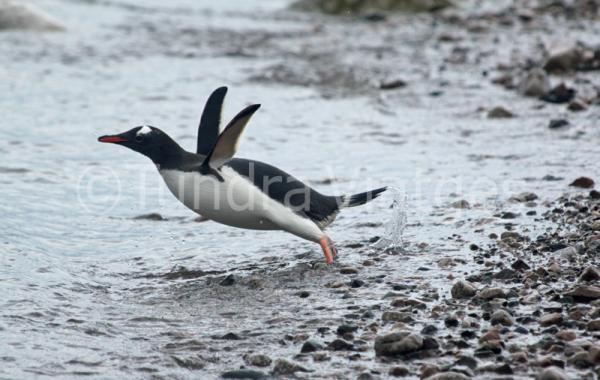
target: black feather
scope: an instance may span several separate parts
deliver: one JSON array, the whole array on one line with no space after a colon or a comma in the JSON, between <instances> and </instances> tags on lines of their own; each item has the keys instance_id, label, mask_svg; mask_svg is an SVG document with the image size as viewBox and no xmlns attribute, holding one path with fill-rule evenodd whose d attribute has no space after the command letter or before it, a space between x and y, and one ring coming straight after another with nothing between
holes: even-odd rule
<instances>
[{"instance_id":1,"label":"black feather","mask_svg":"<svg viewBox=\"0 0 600 380\"><path fill-rule=\"evenodd\" d=\"M362 205L378 197L382 193L387 190L387 187L384 187L365 192L343 197L343 204L347 207L353 207L357 206Z\"/></svg>"},{"instance_id":2,"label":"black feather","mask_svg":"<svg viewBox=\"0 0 600 380\"><path fill-rule=\"evenodd\" d=\"M202 114L198 129L197 146L196 152L203 155L207 155L215 144L219 135L219 130L221 118L221 112L224 99L227 92L227 87L219 87L210 95L207 101Z\"/></svg>"},{"instance_id":3,"label":"black feather","mask_svg":"<svg viewBox=\"0 0 600 380\"><path fill-rule=\"evenodd\" d=\"M332 222L339 209L339 197L329 196L323 195L289 174L271 165L258 161L235 158L226 164L239 174L247 178L258 188L270 197L287 207L292 209L295 213L312 220L316 223L323 227Z\"/></svg>"}]
</instances>

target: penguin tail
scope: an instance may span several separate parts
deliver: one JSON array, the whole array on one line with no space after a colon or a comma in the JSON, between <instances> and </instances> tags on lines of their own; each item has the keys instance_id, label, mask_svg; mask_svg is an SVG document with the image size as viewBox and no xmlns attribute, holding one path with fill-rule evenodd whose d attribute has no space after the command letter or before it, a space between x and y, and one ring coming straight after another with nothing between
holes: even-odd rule
<instances>
[{"instance_id":1,"label":"penguin tail","mask_svg":"<svg viewBox=\"0 0 600 380\"><path fill-rule=\"evenodd\" d=\"M365 204L378 197L382 193L387 190L387 187L383 187L365 192L352 195L340 196L341 200L340 209L342 208L353 207Z\"/></svg>"}]
</instances>

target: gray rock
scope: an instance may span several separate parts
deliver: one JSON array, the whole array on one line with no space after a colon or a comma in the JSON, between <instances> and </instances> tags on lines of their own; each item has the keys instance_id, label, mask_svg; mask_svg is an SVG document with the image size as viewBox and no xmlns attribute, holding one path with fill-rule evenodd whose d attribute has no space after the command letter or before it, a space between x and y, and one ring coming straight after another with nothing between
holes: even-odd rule
<instances>
[{"instance_id":1,"label":"gray rock","mask_svg":"<svg viewBox=\"0 0 600 380\"><path fill-rule=\"evenodd\" d=\"M459 326L459 319L455 316L457 315L451 314L453 315L449 315L444 318L444 323L446 327L455 327Z\"/></svg>"},{"instance_id":2,"label":"gray rock","mask_svg":"<svg viewBox=\"0 0 600 380\"><path fill-rule=\"evenodd\" d=\"M493 277L497 279L512 279L516 277L516 272L512 269L508 268L504 268L501 270L493 274Z\"/></svg>"},{"instance_id":3,"label":"gray rock","mask_svg":"<svg viewBox=\"0 0 600 380\"><path fill-rule=\"evenodd\" d=\"M596 320L592 320L587 323L587 330L591 332L593 332L600 331L600 319L594 319Z\"/></svg>"},{"instance_id":4,"label":"gray rock","mask_svg":"<svg viewBox=\"0 0 600 380\"><path fill-rule=\"evenodd\" d=\"M525 238L518 233L513 231L505 231L501 233L500 238L503 242L508 242L506 243L515 242L519 242L525 240Z\"/></svg>"},{"instance_id":5,"label":"gray rock","mask_svg":"<svg viewBox=\"0 0 600 380\"><path fill-rule=\"evenodd\" d=\"M474 371L470 368L468 366L456 365L452 365L448 370L448 371L457 372L462 374L470 378L474 377ZM480 372L479 369L478 372Z\"/></svg>"},{"instance_id":6,"label":"gray rock","mask_svg":"<svg viewBox=\"0 0 600 380\"><path fill-rule=\"evenodd\" d=\"M219 339L226 340L242 340L242 338L241 336L237 334L232 332L228 332L219 338Z\"/></svg>"},{"instance_id":7,"label":"gray rock","mask_svg":"<svg viewBox=\"0 0 600 380\"><path fill-rule=\"evenodd\" d=\"M543 181L560 181L564 179L563 177L560 177L549 174L548 174L543 177L542 178Z\"/></svg>"},{"instance_id":8,"label":"gray rock","mask_svg":"<svg viewBox=\"0 0 600 380\"><path fill-rule=\"evenodd\" d=\"M408 369L409 368L407 368L403 366L397 366L391 368L388 373L390 376L397 377L402 377L406 376L410 373Z\"/></svg>"},{"instance_id":9,"label":"gray rock","mask_svg":"<svg viewBox=\"0 0 600 380\"><path fill-rule=\"evenodd\" d=\"M484 342L497 341L501 339L499 331L496 329L491 329L481 336L479 340L480 342Z\"/></svg>"},{"instance_id":10,"label":"gray rock","mask_svg":"<svg viewBox=\"0 0 600 380\"><path fill-rule=\"evenodd\" d=\"M407 84L404 80L400 79L396 78L398 79L390 79L382 81L379 85L379 88L383 90L391 90L401 88L406 86Z\"/></svg>"},{"instance_id":11,"label":"gray rock","mask_svg":"<svg viewBox=\"0 0 600 380\"><path fill-rule=\"evenodd\" d=\"M485 288L478 292L477 297L481 299L487 300L491 300L497 298L503 298L505 297L505 293L503 289L501 288L495 287L491 287L493 288Z\"/></svg>"},{"instance_id":12,"label":"gray rock","mask_svg":"<svg viewBox=\"0 0 600 380\"><path fill-rule=\"evenodd\" d=\"M589 355L586 351L579 351L574 354L568 358L567 362L579 368L586 368L590 366L592 364Z\"/></svg>"},{"instance_id":13,"label":"gray rock","mask_svg":"<svg viewBox=\"0 0 600 380\"><path fill-rule=\"evenodd\" d=\"M488 111L487 117L491 119L502 118L510 118L514 117L514 114L510 111L503 107L497 106Z\"/></svg>"},{"instance_id":14,"label":"gray rock","mask_svg":"<svg viewBox=\"0 0 600 380\"><path fill-rule=\"evenodd\" d=\"M518 85L518 90L522 95L534 97L540 97L546 94L550 89L550 82L548 76L546 72L540 68L534 68L527 72Z\"/></svg>"},{"instance_id":15,"label":"gray rock","mask_svg":"<svg viewBox=\"0 0 600 380\"><path fill-rule=\"evenodd\" d=\"M571 101L576 96L577 92L574 88L569 87L563 82L551 88L551 90L546 94L539 98L549 103L558 104L567 103Z\"/></svg>"},{"instance_id":16,"label":"gray rock","mask_svg":"<svg viewBox=\"0 0 600 380\"><path fill-rule=\"evenodd\" d=\"M469 298L474 297L477 291L474 285L467 281L463 280L459 280L453 285L451 289L451 293L452 297L456 299L465 298Z\"/></svg>"},{"instance_id":17,"label":"gray rock","mask_svg":"<svg viewBox=\"0 0 600 380\"><path fill-rule=\"evenodd\" d=\"M518 217L519 215L519 214L509 211L502 211L500 214L500 218L505 219L514 219Z\"/></svg>"},{"instance_id":18,"label":"gray rock","mask_svg":"<svg viewBox=\"0 0 600 380\"><path fill-rule=\"evenodd\" d=\"M588 108L587 104L583 101L582 100L574 99L569 104L567 108L568 108L568 110L575 112L583 111L587 109Z\"/></svg>"},{"instance_id":19,"label":"gray rock","mask_svg":"<svg viewBox=\"0 0 600 380\"><path fill-rule=\"evenodd\" d=\"M427 325L421 330L421 334L426 335L432 335L437 333L438 329L433 325Z\"/></svg>"},{"instance_id":20,"label":"gray rock","mask_svg":"<svg viewBox=\"0 0 600 380\"><path fill-rule=\"evenodd\" d=\"M224 286L229 286L233 285L236 281L236 279L235 275L231 274L228 275L220 281L219 285Z\"/></svg>"},{"instance_id":21,"label":"gray rock","mask_svg":"<svg viewBox=\"0 0 600 380\"><path fill-rule=\"evenodd\" d=\"M308 353L323 350L324 346L320 343L314 340L308 340L306 341L305 341L301 349L301 353Z\"/></svg>"},{"instance_id":22,"label":"gray rock","mask_svg":"<svg viewBox=\"0 0 600 380\"><path fill-rule=\"evenodd\" d=\"M400 331L377 337L375 341L374 348L377 356L392 356L404 354L416 351L423 347L423 338L416 334L405 331Z\"/></svg>"},{"instance_id":23,"label":"gray rock","mask_svg":"<svg viewBox=\"0 0 600 380\"><path fill-rule=\"evenodd\" d=\"M271 365L272 361L272 359L266 355L262 354L254 354L247 356L246 361L246 363L249 365L260 367L267 367Z\"/></svg>"},{"instance_id":24,"label":"gray rock","mask_svg":"<svg viewBox=\"0 0 600 380\"><path fill-rule=\"evenodd\" d=\"M282 358L276 360L272 372L275 375L290 375L296 372L312 372L304 367L296 363L287 360Z\"/></svg>"},{"instance_id":25,"label":"gray rock","mask_svg":"<svg viewBox=\"0 0 600 380\"><path fill-rule=\"evenodd\" d=\"M551 129L558 129L569 126L570 124L568 120L564 119L551 119L548 125L548 128Z\"/></svg>"},{"instance_id":26,"label":"gray rock","mask_svg":"<svg viewBox=\"0 0 600 380\"><path fill-rule=\"evenodd\" d=\"M568 185L570 186L577 187L587 189L593 188L595 184L594 180L588 177L578 177L578 178L573 181L573 182Z\"/></svg>"},{"instance_id":27,"label":"gray rock","mask_svg":"<svg viewBox=\"0 0 600 380\"><path fill-rule=\"evenodd\" d=\"M510 315L507 311L500 309L495 311L492 315L490 319L490 324L495 325L500 324L506 326L511 326L513 323L512 317Z\"/></svg>"},{"instance_id":28,"label":"gray rock","mask_svg":"<svg viewBox=\"0 0 600 380\"><path fill-rule=\"evenodd\" d=\"M538 197L535 193L531 192L523 192L513 196L508 199L511 201L524 203L525 202L533 201L537 199L538 199Z\"/></svg>"},{"instance_id":29,"label":"gray rock","mask_svg":"<svg viewBox=\"0 0 600 380\"><path fill-rule=\"evenodd\" d=\"M421 365L420 372L420 378L423 379L428 378L434 375L435 374L440 372L440 371L439 367L433 364L427 363L425 363Z\"/></svg>"},{"instance_id":30,"label":"gray rock","mask_svg":"<svg viewBox=\"0 0 600 380\"><path fill-rule=\"evenodd\" d=\"M570 330L560 330L562 331L558 331L555 335L555 337L563 341L571 341L575 340L577 336L575 332Z\"/></svg>"},{"instance_id":31,"label":"gray rock","mask_svg":"<svg viewBox=\"0 0 600 380\"><path fill-rule=\"evenodd\" d=\"M374 22L379 22L384 21L388 18L383 14L375 12L372 13L369 13L364 16L363 19L367 21Z\"/></svg>"},{"instance_id":32,"label":"gray rock","mask_svg":"<svg viewBox=\"0 0 600 380\"><path fill-rule=\"evenodd\" d=\"M556 251L553 254L554 257L558 257L572 261L577 257L578 253L577 248L573 246L563 248Z\"/></svg>"},{"instance_id":33,"label":"gray rock","mask_svg":"<svg viewBox=\"0 0 600 380\"><path fill-rule=\"evenodd\" d=\"M390 305L393 307L409 307L417 309L426 309L427 307L426 303L423 302L419 300L411 298L397 298L392 301Z\"/></svg>"},{"instance_id":34,"label":"gray rock","mask_svg":"<svg viewBox=\"0 0 600 380\"><path fill-rule=\"evenodd\" d=\"M582 272L578 279L578 282L592 282L599 281L600 279L600 269L592 265L587 267L586 267Z\"/></svg>"},{"instance_id":35,"label":"gray rock","mask_svg":"<svg viewBox=\"0 0 600 380\"><path fill-rule=\"evenodd\" d=\"M180 367L192 370L197 370L202 369L206 366L205 365L198 357L184 357L172 356L173 361Z\"/></svg>"},{"instance_id":36,"label":"gray rock","mask_svg":"<svg viewBox=\"0 0 600 380\"><path fill-rule=\"evenodd\" d=\"M520 303L525 305L529 305L536 304L541 301L541 295L536 291L532 291L531 293L526 295L520 299Z\"/></svg>"},{"instance_id":37,"label":"gray rock","mask_svg":"<svg viewBox=\"0 0 600 380\"><path fill-rule=\"evenodd\" d=\"M255 380L268 378L268 375L260 371L245 369L235 370L229 371L222 373L221 377L225 379L250 379Z\"/></svg>"},{"instance_id":38,"label":"gray rock","mask_svg":"<svg viewBox=\"0 0 600 380\"><path fill-rule=\"evenodd\" d=\"M358 270L356 268L352 267L344 267L340 269L340 273L343 274L357 274L358 272Z\"/></svg>"},{"instance_id":39,"label":"gray rock","mask_svg":"<svg viewBox=\"0 0 600 380\"><path fill-rule=\"evenodd\" d=\"M503 364L498 364L494 365L493 370L495 372L499 374L501 374L508 375L513 374L513 370L511 366L509 364L505 363Z\"/></svg>"},{"instance_id":40,"label":"gray rock","mask_svg":"<svg viewBox=\"0 0 600 380\"><path fill-rule=\"evenodd\" d=\"M317 352L313 353L312 357L314 362L321 362L326 361L331 359L329 355L326 352L320 351L321 352Z\"/></svg>"},{"instance_id":41,"label":"gray rock","mask_svg":"<svg viewBox=\"0 0 600 380\"><path fill-rule=\"evenodd\" d=\"M413 319L410 313L401 312L393 311L387 311L382 314L382 320L385 322L409 322L413 321Z\"/></svg>"},{"instance_id":42,"label":"gray rock","mask_svg":"<svg viewBox=\"0 0 600 380\"><path fill-rule=\"evenodd\" d=\"M590 302L596 300L600 298L600 287L592 285L580 285L569 291L563 294L573 297L573 299L579 302Z\"/></svg>"},{"instance_id":43,"label":"gray rock","mask_svg":"<svg viewBox=\"0 0 600 380\"><path fill-rule=\"evenodd\" d=\"M539 321L540 325L546 327L544 326L558 325L562 324L563 320L563 315L560 313L553 313L549 314L546 314L541 317Z\"/></svg>"},{"instance_id":44,"label":"gray rock","mask_svg":"<svg viewBox=\"0 0 600 380\"><path fill-rule=\"evenodd\" d=\"M582 60L583 53L582 49L576 46L562 46L551 52L549 57L543 67L548 72L557 73L576 70L579 64Z\"/></svg>"},{"instance_id":45,"label":"gray rock","mask_svg":"<svg viewBox=\"0 0 600 380\"><path fill-rule=\"evenodd\" d=\"M471 207L468 201L464 200L459 200L452 203L450 206L454 208L461 209L468 209Z\"/></svg>"},{"instance_id":46,"label":"gray rock","mask_svg":"<svg viewBox=\"0 0 600 380\"><path fill-rule=\"evenodd\" d=\"M342 351L353 350L354 348L355 347L351 343L346 341L342 339L336 339L334 340L328 344L327 348L330 350L337 351Z\"/></svg>"},{"instance_id":47,"label":"gray rock","mask_svg":"<svg viewBox=\"0 0 600 380\"><path fill-rule=\"evenodd\" d=\"M159 221L163 221L168 220L161 215L162 214L156 213L148 213L150 214L145 214L136 216L132 219L137 220L144 220Z\"/></svg>"},{"instance_id":48,"label":"gray rock","mask_svg":"<svg viewBox=\"0 0 600 380\"><path fill-rule=\"evenodd\" d=\"M41 10L33 5L25 4L21 1L7 0L0 0L0 30L15 29L23 30L46 31L59 31L64 30L64 26L60 24L57 20L46 14Z\"/></svg>"},{"instance_id":49,"label":"gray rock","mask_svg":"<svg viewBox=\"0 0 600 380\"><path fill-rule=\"evenodd\" d=\"M551 366L544 369L540 372L536 378L538 380L568 380L569 378L563 370L559 368L554 366Z\"/></svg>"},{"instance_id":50,"label":"gray rock","mask_svg":"<svg viewBox=\"0 0 600 380\"><path fill-rule=\"evenodd\" d=\"M466 355L462 355L453 365L464 366L473 370L477 368L479 363L478 362L474 357Z\"/></svg>"},{"instance_id":51,"label":"gray rock","mask_svg":"<svg viewBox=\"0 0 600 380\"><path fill-rule=\"evenodd\" d=\"M589 359L590 363L594 366L596 366L600 365L600 345L593 345L589 347L588 351Z\"/></svg>"},{"instance_id":52,"label":"gray rock","mask_svg":"<svg viewBox=\"0 0 600 380\"><path fill-rule=\"evenodd\" d=\"M422 349L427 350L438 349L440 346L438 342L435 338L427 336L423 338L423 344Z\"/></svg>"},{"instance_id":53,"label":"gray rock","mask_svg":"<svg viewBox=\"0 0 600 380\"><path fill-rule=\"evenodd\" d=\"M337 331L336 331L338 335L343 335L348 333L352 333L356 331L357 331L358 327L354 325L347 324L343 324L339 326L338 325Z\"/></svg>"},{"instance_id":54,"label":"gray rock","mask_svg":"<svg viewBox=\"0 0 600 380\"><path fill-rule=\"evenodd\" d=\"M363 372L359 374L356 379L359 380L374 380L375 378L371 373L367 372Z\"/></svg>"},{"instance_id":55,"label":"gray rock","mask_svg":"<svg viewBox=\"0 0 600 380\"><path fill-rule=\"evenodd\" d=\"M521 271L528 270L530 269L530 267L525 261L521 259L517 259L516 261L511 264L511 266L513 269Z\"/></svg>"},{"instance_id":56,"label":"gray rock","mask_svg":"<svg viewBox=\"0 0 600 380\"><path fill-rule=\"evenodd\" d=\"M461 373L452 371L447 371L449 372L444 372L438 373L432 376L427 378L429 380L467 380L470 378L469 377Z\"/></svg>"},{"instance_id":57,"label":"gray rock","mask_svg":"<svg viewBox=\"0 0 600 380\"><path fill-rule=\"evenodd\" d=\"M353 0L339 0L335 1L327 0L297 0L290 6L294 9L304 11L317 11L334 15L363 14L366 12L374 12L372 10L410 12L430 12L440 10L452 6L453 2L449 0L389 0L385 1L377 0L363 0L359 1Z\"/></svg>"}]
</instances>

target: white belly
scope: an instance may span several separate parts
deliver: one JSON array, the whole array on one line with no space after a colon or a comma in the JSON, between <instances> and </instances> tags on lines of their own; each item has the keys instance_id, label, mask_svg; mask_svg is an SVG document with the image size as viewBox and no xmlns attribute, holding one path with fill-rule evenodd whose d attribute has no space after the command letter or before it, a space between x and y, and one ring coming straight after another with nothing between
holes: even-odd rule
<instances>
[{"instance_id":1,"label":"white belly","mask_svg":"<svg viewBox=\"0 0 600 380\"><path fill-rule=\"evenodd\" d=\"M221 182L212 175L203 175L197 172L184 172L176 170L160 170L160 173L171 192L188 208L219 223L241 228L267 230L282 229L309 240L317 241L322 234L320 230L313 222L298 215L280 203L272 199L257 188L247 179L228 167L223 167L219 171L225 181Z\"/></svg>"},{"instance_id":2,"label":"white belly","mask_svg":"<svg viewBox=\"0 0 600 380\"><path fill-rule=\"evenodd\" d=\"M196 172L183 172L175 170L161 170L160 173L171 192L186 206L192 210L217 222L237 227L252 229L277 229L264 215L265 202L258 189L252 189L248 183L244 183L243 178L227 167L220 171L225 182L221 182L211 175L202 175Z\"/></svg>"}]
</instances>

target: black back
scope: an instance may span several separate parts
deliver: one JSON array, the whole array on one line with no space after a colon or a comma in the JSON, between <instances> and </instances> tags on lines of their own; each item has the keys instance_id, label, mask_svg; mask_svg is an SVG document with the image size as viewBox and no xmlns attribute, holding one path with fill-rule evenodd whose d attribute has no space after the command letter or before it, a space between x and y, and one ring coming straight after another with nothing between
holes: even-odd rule
<instances>
[{"instance_id":1,"label":"black back","mask_svg":"<svg viewBox=\"0 0 600 380\"><path fill-rule=\"evenodd\" d=\"M290 208L296 213L312 220L323 227L331 222L339 210L339 202L342 201L340 197L328 196L321 194L289 174L271 165L258 161L238 158L234 158L225 165L230 167L239 174L247 178L258 188L271 198Z\"/></svg>"}]
</instances>

